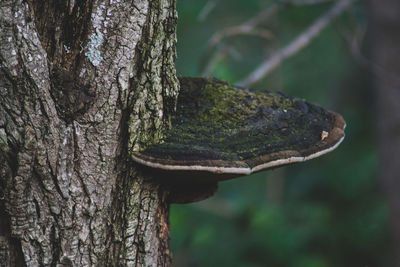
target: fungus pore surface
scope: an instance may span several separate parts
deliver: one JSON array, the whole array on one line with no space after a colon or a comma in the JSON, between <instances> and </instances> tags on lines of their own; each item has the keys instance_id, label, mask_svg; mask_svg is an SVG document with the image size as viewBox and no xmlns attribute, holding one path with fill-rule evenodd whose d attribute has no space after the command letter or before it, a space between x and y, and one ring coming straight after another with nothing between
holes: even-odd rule
<instances>
[{"instance_id":1,"label":"fungus pore surface","mask_svg":"<svg viewBox=\"0 0 400 267\"><path fill-rule=\"evenodd\" d=\"M195 170L205 172L242 175L295 162L299 162L319 156L336 148L343 139L345 123L340 115L300 99L278 92L256 92L235 87L225 82L216 79L196 78L180 78L181 91L178 99L177 110L172 122L172 126L162 143L150 145L142 151L132 152L133 159L137 162L147 166L166 170L185 171Z\"/></svg>"}]
</instances>

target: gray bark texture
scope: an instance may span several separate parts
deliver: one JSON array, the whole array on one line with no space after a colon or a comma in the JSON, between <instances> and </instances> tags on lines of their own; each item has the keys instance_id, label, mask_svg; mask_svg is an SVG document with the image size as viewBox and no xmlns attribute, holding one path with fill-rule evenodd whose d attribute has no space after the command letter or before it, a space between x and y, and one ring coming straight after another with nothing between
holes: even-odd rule
<instances>
[{"instance_id":1,"label":"gray bark texture","mask_svg":"<svg viewBox=\"0 0 400 267\"><path fill-rule=\"evenodd\" d=\"M375 81L377 92L378 121L380 157L380 176L389 201L391 212L394 246L395 264L392 266L400 267L400 162L399 158L400 146L400 1L396 0L378 1L380 0L370 0L371 20L371 40L372 58Z\"/></svg>"},{"instance_id":2,"label":"gray bark texture","mask_svg":"<svg viewBox=\"0 0 400 267\"><path fill-rule=\"evenodd\" d=\"M162 138L164 130L169 126L170 116L174 110L179 89L174 66L176 37L175 32L177 16L175 9L175 0L102 0L70 1L2 0L0 4L0 266L167 266L172 263L169 250L168 193L153 177L148 177L130 160L130 152Z\"/></svg>"}]
</instances>

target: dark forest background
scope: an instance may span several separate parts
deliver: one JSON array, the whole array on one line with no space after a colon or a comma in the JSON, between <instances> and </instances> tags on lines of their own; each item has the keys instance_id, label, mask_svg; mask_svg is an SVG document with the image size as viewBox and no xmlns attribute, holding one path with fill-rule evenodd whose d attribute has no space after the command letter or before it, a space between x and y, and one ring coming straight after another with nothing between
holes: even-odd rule
<instances>
[{"instance_id":1,"label":"dark forest background","mask_svg":"<svg viewBox=\"0 0 400 267\"><path fill-rule=\"evenodd\" d=\"M374 86L375 74L371 58L371 18L370 5L365 1L355 1L315 37L309 45L282 63L264 78L247 87L272 91L280 91L313 102L342 114L347 123L346 138L339 148L331 153L311 161L220 183L216 196L198 203L183 205L173 205L171 209L171 239L175 266L247 266L298 267L395 266L393 256L393 231L390 226L391 220L390 204L380 178L377 105L376 100L378 94ZM269 17L259 23L253 32L228 36L218 39L226 28L243 24L275 5L278 1L256 0L179 0L178 5L178 48L177 70L179 76L213 76L236 84L277 51L291 42L331 8L335 1L318 1L324 3L291 5L283 4Z\"/></svg>"}]
</instances>

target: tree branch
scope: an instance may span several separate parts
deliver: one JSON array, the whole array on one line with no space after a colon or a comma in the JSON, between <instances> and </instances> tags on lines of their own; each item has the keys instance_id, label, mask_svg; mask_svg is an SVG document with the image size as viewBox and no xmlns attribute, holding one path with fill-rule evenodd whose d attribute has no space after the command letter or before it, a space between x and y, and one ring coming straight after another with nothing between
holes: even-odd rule
<instances>
[{"instance_id":1,"label":"tree branch","mask_svg":"<svg viewBox=\"0 0 400 267\"><path fill-rule=\"evenodd\" d=\"M207 46L214 46L218 43L223 39L234 35L249 34L256 32L260 32L261 37L270 38L271 36L270 32L266 30L256 30L255 27L261 23L265 21L274 15L278 11L284 7L288 6L292 6L309 5L331 2L333 0L283 0L271 5L261 13L242 24L226 28L220 31L215 33L210 39Z\"/></svg>"},{"instance_id":2,"label":"tree branch","mask_svg":"<svg viewBox=\"0 0 400 267\"><path fill-rule=\"evenodd\" d=\"M308 28L301 34L291 43L274 54L251 73L245 78L238 83L238 85L243 86L247 86L260 80L280 64L286 59L292 56L308 45L314 37L318 35L322 29L326 27L332 19L333 19L343 12L354 0L338 0L335 5L323 15L319 18Z\"/></svg>"}]
</instances>

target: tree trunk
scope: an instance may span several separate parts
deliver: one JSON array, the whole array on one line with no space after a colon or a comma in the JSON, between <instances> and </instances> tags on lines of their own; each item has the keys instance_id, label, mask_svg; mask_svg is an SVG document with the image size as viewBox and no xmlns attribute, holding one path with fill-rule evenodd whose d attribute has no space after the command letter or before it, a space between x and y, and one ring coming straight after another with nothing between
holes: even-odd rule
<instances>
[{"instance_id":1,"label":"tree trunk","mask_svg":"<svg viewBox=\"0 0 400 267\"><path fill-rule=\"evenodd\" d=\"M385 190L389 200L393 228L394 254L397 257L396 262L393 266L400 266L400 162L399 158L400 146L400 26L400 1L396 0L378 1L380 0L371 0L371 21L372 29L371 40L373 68L375 72L375 85L377 89L378 101L378 119L380 158L380 176Z\"/></svg>"},{"instance_id":2,"label":"tree trunk","mask_svg":"<svg viewBox=\"0 0 400 267\"><path fill-rule=\"evenodd\" d=\"M1 0L0 5L0 260L0 266L170 266L167 193L153 177L147 177L130 160L130 152L160 139L169 122L169 118L174 110L179 88L174 67L176 37L175 33L176 21L175 0L151 0L67 1Z\"/></svg>"}]
</instances>

